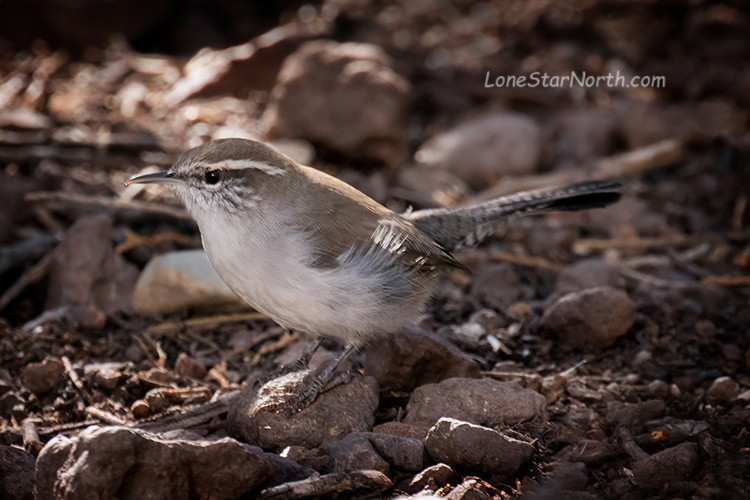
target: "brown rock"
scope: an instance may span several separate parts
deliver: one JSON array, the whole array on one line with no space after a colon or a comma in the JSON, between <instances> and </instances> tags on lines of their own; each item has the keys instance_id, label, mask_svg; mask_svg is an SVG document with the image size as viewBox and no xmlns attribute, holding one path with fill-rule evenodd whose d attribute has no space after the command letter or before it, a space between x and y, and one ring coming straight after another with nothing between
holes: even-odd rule
<instances>
[{"instance_id":1,"label":"brown rock","mask_svg":"<svg viewBox=\"0 0 750 500\"><path fill-rule=\"evenodd\" d=\"M437 384L427 384L416 389L407 405L407 413L404 423L420 426L432 426L442 417L449 417L484 426L513 425L532 420L547 421L546 399L540 394L530 389L526 389L514 382L505 382L487 379L452 378Z\"/></svg>"},{"instance_id":2,"label":"brown rock","mask_svg":"<svg viewBox=\"0 0 750 500\"><path fill-rule=\"evenodd\" d=\"M80 218L67 231L53 258L49 273L49 282L46 309L54 309L64 306L84 306L92 304L109 315L118 312L132 312L130 299L138 274L137 268L115 252L111 237L112 221L107 215L92 215Z\"/></svg>"},{"instance_id":3,"label":"brown rock","mask_svg":"<svg viewBox=\"0 0 750 500\"><path fill-rule=\"evenodd\" d=\"M433 491L442 488L447 485L454 485L460 483L462 479L461 475L445 463L439 463L423 470L413 478L406 489L407 493L415 493L427 489Z\"/></svg>"},{"instance_id":4,"label":"brown rock","mask_svg":"<svg viewBox=\"0 0 750 500\"><path fill-rule=\"evenodd\" d=\"M554 486L556 490L569 491L584 491L589 483L589 478L586 472L586 466L581 462L575 463L563 461L550 464L547 468L551 472L550 483Z\"/></svg>"},{"instance_id":5,"label":"brown rock","mask_svg":"<svg viewBox=\"0 0 750 500\"><path fill-rule=\"evenodd\" d=\"M35 468L35 461L33 457L25 451L15 447L0 445L0 498L7 500L34 500Z\"/></svg>"},{"instance_id":6,"label":"brown rock","mask_svg":"<svg viewBox=\"0 0 750 500\"><path fill-rule=\"evenodd\" d=\"M477 363L455 346L426 330L418 327L412 326L394 334L367 348L364 369L366 375L374 377L383 391L410 391L421 385L440 381L449 378L459 377L474 378L479 377L480 373Z\"/></svg>"},{"instance_id":7,"label":"brown rock","mask_svg":"<svg viewBox=\"0 0 750 500\"><path fill-rule=\"evenodd\" d=\"M376 451L366 435L362 433L352 433L340 440L333 442L330 446L330 469L336 472L343 472L355 470L376 470L387 474L389 471L389 465Z\"/></svg>"},{"instance_id":8,"label":"brown rock","mask_svg":"<svg viewBox=\"0 0 750 500\"><path fill-rule=\"evenodd\" d=\"M506 478L515 474L521 466L531 460L534 453L534 447L527 443L510 437L502 433L489 428L450 418L441 418L429 432L425 442L425 448L432 459L439 462L443 462L451 466L476 470L484 474Z\"/></svg>"},{"instance_id":9,"label":"brown rock","mask_svg":"<svg viewBox=\"0 0 750 500\"><path fill-rule=\"evenodd\" d=\"M722 404L726 403L736 397L739 393L740 389L738 384L730 377L723 376L714 380L707 391L706 396L707 401L713 403Z\"/></svg>"},{"instance_id":10,"label":"brown rock","mask_svg":"<svg viewBox=\"0 0 750 500\"><path fill-rule=\"evenodd\" d=\"M406 119L411 84L393 71L391 59L378 46L355 43L338 43L331 41L312 41L304 44L285 60L263 118L267 125L269 137L300 138L320 143L354 156L375 159L396 166L406 158L407 147Z\"/></svg>"},{"instance_id":11,"label":"brown rock","mask_svg":"<svg viewBox=\"0 0 750 500\"><path fill-rule=\"evenodd\" d=\"M471 293L483 303L496 309L501 310L519 301L531 298L529 291L522 284L517 272L512 265L505 263L484 266L477 271L471 287Z\"/></svg>"},{"instance_id":12,"label":"brown rock","mask_svg":"<svg viewBox=\"0 0 750 500\"><path fill-rule=\"evenodd\" d=\"M367 437L374 448L383 459L392 467L396 469L408 472L416 472L422 470L427 460L425 449L422 440L380 433L363 433Z\"/></svg>"},{"instance_id":13,"label":"brown rock","mask_svg":"<svg viewBox=\"0 0 750 500\"><path fill-rule=\"evenodd\" d=\"M185 500L195 498L235 499L260 486L271 478L274 470L269 463L239 443L229 438L206 441L195 439L196 435L183 432L176 438L115 426L102 428L90 427L75 438L56 437L46 445L38 457L36 473L36 498L55 498L64 500L100 498L139 499L145 498Z\"/></svg>"},{"instance_id":14,"label":"brown rock","mask_svg":"<svg viewBox=\"0 0 750 500\"><path fill-rule=\"evenodd\" d=\"M448 170L477 191L493 185L504 176L513 175L517 176L531 174L537 170L541 156L541 129L532 119L522 114L502 112L493 112L467 121L450 130L437 135L425 143L417 152L415 158L422 164Z\"/></svg>"},{"instance_id":15,"label":"brown rock","mask_svg":"<svg viewBox=\"0 0 750 500\"><path fill-rule=\"evenodd\" d=\"M405 437L420 440L424 440L429 429L428 427L420 427L403 423L402 422L390 421L392 422L387 422L377 425L373 429L373 433L382 433L397 436Z\"/></svg>"},{"instance_id":16,"label":"brown rock","mask_svg":"<svg viewBox=\"0 0 750 500\"><path fill-rule=\"evenodd\" d=\"M30 363L22 370L23 385L35 394L42 394L47 392L53 388L60 379L64 371L64 366L61 360L57 358L48 358L40 363Z\"/></svg>"},{"instance_id":17,"label":"brown rock","mask_svg":"<svg viewBox=\"0 0 750 500\"><path fill-rule=\"evenodd\" d=\"M583 349L602 349L610 346L630 328L635 320L636 310L635 304L624 292L605 286L567 294L555 302L545 313L542 319L542 328L572 347Z\"/></svg>"},{"instance_id":18,"label":"brown rock","mask_svg":"<svg viewBox=\"0 0 750 500\"><path fill-rule=\"evenodd\" d=\"M124 371L129 367L128 363L111 362L109 363L91 363L84 366L84 376L88 379L92 380L96 385L109 391L114 391L119 385L125 377Z\"/></svg>"},{"instance_id":19,"label":"brown rock","mask_svg":"<svg viewBox=\"0 0 750 500\"><path fill-rule=\"evenodd\" d=\"M230 434L251 444L256 444L265 449L275 449L293 445L302 446L310 449L325 446L353 432L368 432L374 424L374 412L378 405L378 385L372 377L355 377L348 383L339 385L319 395L311 405L298 412L292 412L289 405L295 398L298 390L308 372L288 374L271 381L262 387L258 395L255 390L247 390L228 411L227 428Z\"/></svg>"},{"instance_id":20,"label":"brown rock","mask_svg":"<svg viewBox=\"0 0 750 500\"><path fill-rule=\"evenodd\" d=\"M665 484L690 480L693 476L700 463L700 459L698 445L694 443L683 443L674 447L664 450L634 464L632 470L636 483L644 488L662 488Z\"/></svg>"},{"instance_id":21,"label":"brown rock","mask_svg":"<svg viewBox=\"0 0 750 500\"><path fill-rule=\"evenodd\" d=\"M616 401L608 404L607 411L606 422L614 426L623 426L634 432L638 432L647 421L663 415L666 410L666 406L664 402L660 400L655 399L634 404Z\"/></svg>"},{"instance_id":22,"label":"brown rock","mask_svg":"<svg viewBox=\"0 0 750 500\"><path fill-rule=\"evenodd\" d=\"M177 359L175 362L175 371L178 375L198 379L202 379L206 376L207 372L205 367L191 358L190 356L183 352L179 354Z\"/></svg>"}]
</instances>

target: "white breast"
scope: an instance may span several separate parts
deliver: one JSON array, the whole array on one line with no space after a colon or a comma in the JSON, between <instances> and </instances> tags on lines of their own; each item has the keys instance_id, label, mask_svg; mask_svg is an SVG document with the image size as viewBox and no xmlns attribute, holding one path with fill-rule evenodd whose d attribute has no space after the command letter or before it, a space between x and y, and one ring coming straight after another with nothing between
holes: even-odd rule
<instances>
[{"instance_id":1,"label":"white breast","mask_svg":"<svg viewBox=\"0 0 750 500\"><path fill-rule=\"evenodd\" d=\"M395 271L389 260L357 257L352 251L341 257L339 268L321 269L310 266L312 244L301 230L283 221L266 218L262 224L255 224L238 231L230 219L222 221L199 221L205 250L215 269L229 287L248 303L283 326L319 335L336 337L355 343L392 331L415 320L430 292L416 293L408 290L403 301L397 301L385 308L382 299L382 283L387 274Z\"/></svg>"}]
</instances>

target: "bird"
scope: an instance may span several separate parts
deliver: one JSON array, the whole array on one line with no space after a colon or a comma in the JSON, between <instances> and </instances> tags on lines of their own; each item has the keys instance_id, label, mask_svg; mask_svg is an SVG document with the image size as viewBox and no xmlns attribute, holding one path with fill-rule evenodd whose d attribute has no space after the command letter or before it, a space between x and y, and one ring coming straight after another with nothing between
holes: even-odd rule
<instances>
[{"instance_id":1,"label":"bird","mask_svg":"<svg viewBox=\"0 0 750 500\"><path fill-rule=\"evenodd\" d=\"M262 142L235 138L209 141L182 154L169 170L130 177L128 183L165 183L171 187L199 226L204 250L219 276L241 299L283 327L309 333L318 339L296 364L282 370L291 371L304 368L323 338L337 338L347 345L340 359L322 372L300 399L300 407L306 406L335 381L334 369L350 352L419 320L444 271L464 268L452 253L476 245L500 231L516 216L604 207L621 197L621 184L610 181L588 181L553 189L524 192L465 206L419 210L402 213L394 212L338 178L297 162Z\"/></svg>"}]
</instances>

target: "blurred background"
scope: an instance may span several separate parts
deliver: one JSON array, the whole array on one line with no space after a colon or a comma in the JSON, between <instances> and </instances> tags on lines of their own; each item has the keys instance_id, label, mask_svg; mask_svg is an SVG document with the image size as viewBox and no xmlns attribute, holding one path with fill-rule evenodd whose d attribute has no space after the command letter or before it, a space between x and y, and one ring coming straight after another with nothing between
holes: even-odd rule
<instances>
[{"instance_id":1,"label":"blurred background","mask_svg":"<svg viewBox=\"0 0 750 500\"><path fill-rule=\"evenodd\" d=\"M157 366L215 387L236 386L294 356L284 350L300 337L252 315L236 324L210 323L210 329L181 321L239 307L200 259L158 264L193 274L176 283L142 272L149 262L175 251L201 248L197 228L174 199L159 188L123 185L130 174L168 168L180 152L216 138L243 137L266 141L297 160L336 175L396 211L468 203L531 188L550 187L592 178L619 178L626 185L623 201L604 210L523 221L481 249L460 254L473 275L455 274L446 279L424 325L481 360L483 370L556 373L580 361L580 352L593 352L583 373L622 380L632 371L636 389L621 389L616 398L662 398L684 418L708 419L706 405L724 403L724 451L735 455L747 440L738 431L748 420L750 348L750 234L748 227L750 68L750 6L745 0L501 0L480 2L467 0L355 0L258 2L237 0L0 0L0 313L3 323L0 364L12 402L0 406L0 418L19 420L62 402L32 403L20 377L25 368L49 355L70 356L82 365L93 360L122 362L121 372ZM602 331L602 339L556 337L544 320L562 294L603 286L624 290L636 313L619 331ZM535 74L664 77L665 87L600 86L492 87L497 78ZM701 471L704 487L727 473L747 486L747 462ZM111 411L132 417L141 389L131 387L107 403ZM85 419L68 392L62 422ZM380 409L382 419L404 401L397 397ZM381 389L398 384L382 369ZM608 399L592 392L578 398L601 403Z\"/></svg>"}]
</instances>

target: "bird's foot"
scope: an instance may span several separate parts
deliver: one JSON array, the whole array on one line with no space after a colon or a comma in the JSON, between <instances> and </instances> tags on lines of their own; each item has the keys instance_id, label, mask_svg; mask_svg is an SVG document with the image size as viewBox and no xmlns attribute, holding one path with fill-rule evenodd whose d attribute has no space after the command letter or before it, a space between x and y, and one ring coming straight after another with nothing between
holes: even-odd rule
<instances>
[{"instance_id":1,"label":"bird's foot","mask_svg":"<svg viewBox=\"0 0 750 500\"><path fill-rule=\"evenodd\" d=\"M322 338L318 338L305 350L299 359L295 362L263 375L257 379L256 383L259 387L270 381L291 373L295 373L303 371L309 367L309 363L312 357L322 343Z\"/></svg>"},{"instance_id":2,"label":"bird's foot","mask_svg":"<svg viewBox=\"0 0 750 500\"><path fill-rule=\"evenodd\" d=\"M309 384L303 384L295 398L289 403L291 408L294 412L298 412L311 405L318 395L326 392L339 385L349 383L353 375L351 371L347 371L329 372L325 371L311 380Z\"/></svg>"}]
</instances>

